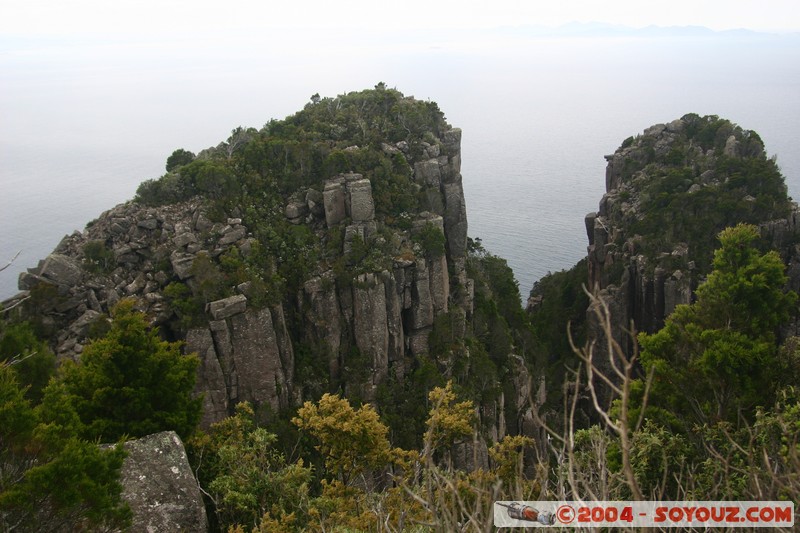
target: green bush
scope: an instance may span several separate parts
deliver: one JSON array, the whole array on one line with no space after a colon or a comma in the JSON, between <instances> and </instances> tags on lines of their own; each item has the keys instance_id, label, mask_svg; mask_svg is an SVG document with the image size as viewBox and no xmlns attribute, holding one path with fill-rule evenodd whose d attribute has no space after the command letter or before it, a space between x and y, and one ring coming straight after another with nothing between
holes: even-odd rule
<instances>
[{"instance_id":1,"label":"green bush","mask_svg":"<svg viewBox=\"0 0 800 533\"><path fill-rule=\"evenodd\" d=\"M170 308L178 318L178 325L181 330L186 331L190 328L203 325L206 319L205 310L205 302L199 297L195 297L192 293L191 289L185 284L181 282L172 282L164 288L163 294Z\"/></svg>"},{"instance_id":2,"label":"green bush","mask_svg":"<svg viewBox=\"0 0 800 533\"><path fill-rule=\"evenodd\" d=\"M413 235L413 240L421 245L423 250L425 257L430 260L445 256L446 246L446 239L442 230L431 222L427 222L422 228Z\"/></svg>"},{"instance_id":3,"label":"green bush","mask_svg":"<svg viewBox=\"0 0 800 533\"><path fill-rule=\"evenodd\" d=\"M789 314L797 302L797 294L783 290L787 280L782 261L776 252L760 253L755 246L760 234L755 226L741 224L720 233L721 248L715 252L713 270L705 283L697 289L697 302L690 305L679 305L667 319L664 328L652 335L640 334L641 360L644 368L656 374L647 405L649 416L676 430L686 431L696 425L753 420L757 406L773 402L778 389L794 382L795 377L788 366L782 363L782 355L776 339L778 328L789 320ZM670 412L666 420L660 416Z\"/></svg>"},{"instance_id":4,"label":"green bush","mask_svg":"<svg viewBox=\"0 0 800 533\"><path fill-rule=\"evenodd\" d=\"M68 361L63 364L60 378L50 383L44 392L44 402L68 404L74 406L78 418L79 434L88 439L99 439L104 442L114 441L125 436L140 437L161 431L175 430L183 439L192 433L199 419L202 399L193 397L198 360L196 355L181 355L180 343L171 343L161 340L157 329L150 328L144 315L133 310L133 301L123 300L115 307L111 328L107 335L88 344L84 349L79 363Z\"/></svg>"},{"instance_id":5,"label":"green bush","mask_svg":"<svg viewBox=\"0 0 800 533\"><path fill-rule=\"evenodd\" d=\"M30 532L39 531L118 530L130 525L131 511L121 498L122 487L119 482L119 473L125 453L121 446L103 450L95 441L85 440L77 435L77 415L69 402L44 402L34 410L24 395L10 366L4 362L0 364L0 494L0 530Z\"/></svg>"},{"instance_id":6,"label":"green bush","mask_svg":"<svg viewBox=\"0 0 800 533\"><path fill-rule=\"evenodd\" d=\"M180 149L176 149L167 159L165 167L167 172L171 172L179 167L189 164L196 158L195 154L182 148Z\"/></svg>"},{"instance_id":7,"label":"green bush","mask_svg":"<svg viewBox=\"0 0 800 533\"><path fill-rule=\"evenodd\" d=\"M86 243L84 247L84 267L90 272L98 274L102 274L110 272L116 264L113 251L108 249L105 242L101 240L94 240Z\"/></svg>"}]
</instances>

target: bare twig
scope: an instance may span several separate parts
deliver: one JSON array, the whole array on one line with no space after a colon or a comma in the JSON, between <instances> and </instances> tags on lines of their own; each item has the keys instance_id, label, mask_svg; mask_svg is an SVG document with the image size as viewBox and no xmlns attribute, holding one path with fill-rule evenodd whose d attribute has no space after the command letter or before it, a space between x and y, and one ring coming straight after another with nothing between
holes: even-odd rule
<instances>
[{"instance_id":1,"label":"bare twig","mask_svg":"<svg viewBox=\"0 0 800 533\"><path fill-rule=\"evenodd\" d=\"M616 376L616 380L609 376L594 363L594 343L590 343L583 348L578 348L570 337L570 344L574 352L586 365L587 385L594 409L608 428L619 436L624 476L635 500L643 500L642 493L634 474L631 462L631 431L628 420L630 404L631 385L634 378L633 374L638 354L637 346L634 342L634 352L629 358L618 342L614 339L610 311L605 301L595 294L589 292L584 285L584 289L590 300L590 305L600 323L606 342L610 366ZM596 377L607 384L612 393L616 395L620 402L620 414L618 420L613 420L607 409L601 406L594 382ZM632 324L630 330L626 332L631 338L636 339Z\"/></svg>"},{"instance_id":2,"label":"bare twig","mask_svg":"<svg viewBox=\"0 0 800 533\"><path fill-rule=\"evenodd\" d=\"M12 259L7 262L4 266L0 267L0 272L4 271L5 270L10 267L13 263L19 256L21 252L22 251L18 251L12 258Z\"/></svg>"},{"instance_id":3,"label":"bare twig","mask_svg":"<svg viewBox=\"0 0 800 533\"><path fill-rule=\"evenodd\" d=\"M17 355L6 361L9 366L13 365L18 364L36 355L38 352L34 351L24 356Z\"/></svg>"},{"instance_id":4,"label":"bare twig","mask_svg":"<svg viewBox=\"0 0 800 533\"><path fill-rule=\"evenodd\" d=\"M29 299L30 299L30 296L26 296L24 297L16 300L11 304L7 307L3 308L0 312L1 313L6 313L14 309Z\"/></svg>"}]
</instances>

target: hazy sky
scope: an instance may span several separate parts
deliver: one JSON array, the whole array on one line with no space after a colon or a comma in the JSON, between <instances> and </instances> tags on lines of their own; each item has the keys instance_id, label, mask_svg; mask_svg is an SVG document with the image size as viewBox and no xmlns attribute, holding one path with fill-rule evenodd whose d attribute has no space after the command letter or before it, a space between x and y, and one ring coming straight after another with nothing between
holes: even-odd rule
<instances>
[{"instance_id":1,"label":"hazy sky","mask_svg":"<svg viewBox=\"0 0 800 533\"><path fill-rule=\"evenodd\" d=\"M698 25L717 30L742 28L773 31L800 30L798 0L438 0L406 0L402 2L381 2L377 0L226 0L83 0L0 0L0 34L11 36L112 34L145 36L149 34L213 32L262 28L363 28L386 29L439 28L482 28L499 26L540 25L556 26L570 22L601 22L639 27L650 25Z\"/></svg>"}]
</instances>

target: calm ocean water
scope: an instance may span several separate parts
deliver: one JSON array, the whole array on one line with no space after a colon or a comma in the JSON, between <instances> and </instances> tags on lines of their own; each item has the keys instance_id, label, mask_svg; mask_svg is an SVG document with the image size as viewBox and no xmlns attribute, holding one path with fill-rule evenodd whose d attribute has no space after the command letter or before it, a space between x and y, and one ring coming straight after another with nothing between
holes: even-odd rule
<instances>
[{"instance_id":1,"label":"calm ocean water","mask_svg":"<svg viewBox=\"0 0 800 533\"><path fill-rule=\"evenodd\" d=\"M488 250L509 260L525 297L533 283L547 272L569 268L586 253L583 215L596 209L604 188L605 155L613 152L625 138L659 122L668 122L689 112L720 115L760 134L770 154L776 154L792 195L800 198L800 40L795 37L747 37L731 35L708 38L656 39L622 38L522 39L512 35L489 34L477 36L408 36L391 41L338 40L336 46L301 45L288 51L267 42L226 42L230 48L181 42L150 46L123 42L99 48L87 42L47 46L0 42L0 265L21 251L13 266L0 274L0 299L15 293L17 273L46 257L64 235L81 229L101 212L132 197L140 181L162 175L165 158L178 146L197 152L224 139L238 125L259 127L272 118L281 118L301 108L315 92L328 96L371 87L381 80L407 94L438 102L451 124L463 128L462 167L471 237L480 237Z\"/></svg>"}]
</instances>

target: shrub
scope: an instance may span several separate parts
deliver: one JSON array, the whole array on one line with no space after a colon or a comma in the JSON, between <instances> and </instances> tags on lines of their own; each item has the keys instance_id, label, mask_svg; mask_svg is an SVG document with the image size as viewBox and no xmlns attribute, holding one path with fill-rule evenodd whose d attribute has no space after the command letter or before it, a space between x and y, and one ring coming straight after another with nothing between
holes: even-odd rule
<instances>
[{"instance_id":1,"label":"shrub","mask_svg":"<svg viewBox=\"0 0 800 533\"><path fill-rule=\"evenodd\" d=\"M174 430L183 438L192 433L199 419L202 399L193 397L198 360L196 355L182 356L179 343L171 343L161 340L157 330L149 327L144 315L134 310L132 300L122 300L114 310L111 328L107 335L90 343L85 347L79 363L64 362L60 379L51 383L44 391L45 401L69 403L74 406L80 421L82 435L86 438L110 442L125 436L145 436L159 431Z\"/></svg>"},{"instance_id":2,"label":"shrub","mask_svg":"<svg viewBox=\"0 0 800 533\"><path fill-rule=\"evenodd\" d=\"M431 222L428 222L414 235L413 240L420 244L426 257L430 260L438 258L445 254L446 239L443 231Z\"/></svg>"},{"instance_id":3,"label":"shrub","mask_svg":"<svg viewBox=\"0 0 800 533\"><path fill-rule=\"evenodd\" d=\"M113 251L107 248L105 241L99 240L88 241L84 247L84 267L89 271L96 274L108 273L112 269L115 264L115 259Z\"/></svg>"}]
</instances>

